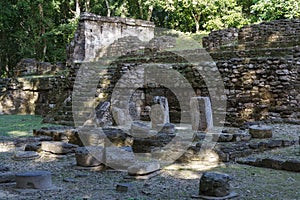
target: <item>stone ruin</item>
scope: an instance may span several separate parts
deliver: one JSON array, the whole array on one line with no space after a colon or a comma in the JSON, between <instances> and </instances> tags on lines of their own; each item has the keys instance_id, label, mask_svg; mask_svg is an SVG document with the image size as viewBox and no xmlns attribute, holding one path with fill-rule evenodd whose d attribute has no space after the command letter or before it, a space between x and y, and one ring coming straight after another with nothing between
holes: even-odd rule
<instances>
[{"instance_id":1,"label":"stone ruin","mask_svg":"<svg viewBox=\"0 0 300 200\"><path fill-rule=\"evenodd\" d=\"M268 150L295 145L299 141L292 139L282 139L273 134L271 127L255 122L260 120L299 123L299 80L298 73L300 64L298 47L300 35L297 34L300 29L300 22L296 20L282 20L238 29L230 29L212 33L202 42L218 65L210 70L219 70L224 81L227 104L227 110L212 110L212 97L203 78L185 59L171 52L165 52L164 47L174 47L174 39L166 37L152 39L153 24L135 20L112 18L105 18L85 13L81 17L79 27L70 48L68 74L59 74L55 67L46 67L46 74L53 76L35 79L26 75L40 75L44 72L38 67L25 67L25 70L17 69L18 78L1 80L1 98L5 100L1 108L3 113L28 113L43 114L48 121L68 125L74 125L73 114L77 112L73 107L83 102L72 101L71 95L77 73L86 62L91 62L97 66L98 59L115 56L119 57L97 75L100 80L96 84L96 105L89 106L91 112L81 113L83 117L81 121L77 119L78 127L42 128L33 132L35 139L26 142L24 151L15 152L13 159L18 161L39 158L39 151L57 155L75 155L77 168L81 170L103 170L109 167L127 170L129 178L146 177L160 173L161 164L151 157L144 157L145 161L137 160L135 153L151 154L163 159L171 156L160 151L182 132L179 122L191 122L188 132L192 138L186 151L175 160L179 162L206 161L224 162L235 161L240 163L299 172L299 161L280 161L268 159L256 160L239 158ZM112 92L123 75L127 72L147 63L162 68L163 72L157 71L160 77L168 73L167 68L175 69L188 80L197 94L191 98L185 88L179 86L185 104L180 104L175 94L169 89L153 82L145 84L139 69L120 86L124 92L133 94L128 98L121 99L127 94L120 93L113 102ZM237 195L229 190L229 175L205 173L199 183L199 197L210 198L216 197L227 198ZM50 172L38 171L15 174L7 173L6 180L16 179L18 188L30 188L41 189L52 187ZM207 137L216 145L207 153L204 148ZM127 191L130 185L126 184L117 184L117 191ZM102 36L113 33L117 35L113 40L103 41ZM24 104L24 99L33 98L29 95L37 95L29 106ZM206 52L203 48L188 53L193 56ZM292 27L289 32L277 32L287 26ZM220 127L224 124L236 126L245 125L239 128ZM48 113L43 113L37 106L45 106ZM180 106L188 107L190 112L183 113ZM226 112L226 122L222 121L221 113ZM87 76L96 71L84 72L81 77ZM172 151L175 155L178 147L176 142ZM129 48L123 46L129 43L134 45ZM13 97L16 93L20 94L17 100ZM255 45L250 38L255 37ZM141 76L141 81L135 78ZM215 93L221 92L216 88ZM10 99L11 105L7 103Z\"/></svg>"}]
</instances>

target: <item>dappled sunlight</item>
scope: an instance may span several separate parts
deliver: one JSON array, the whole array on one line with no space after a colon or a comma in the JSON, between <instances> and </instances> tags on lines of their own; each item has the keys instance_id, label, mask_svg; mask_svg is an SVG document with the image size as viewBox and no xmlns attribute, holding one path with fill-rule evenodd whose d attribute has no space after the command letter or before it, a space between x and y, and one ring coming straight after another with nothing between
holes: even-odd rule
<instances>
[{"instance_id":1,"label":"dappled sunlight","mask_svg":"<svg viewBox=\"0 0 300 200\"><path fill-rule=\"evenodd\" d=\"M8 134L15 137L27 136L30 135L30 132L26 131L19 131L15 130L17 131L9 131Z\"/></svg>"},{"instance_id":2,"label":"dappled sunlight","mask_svg":"<svg viewBox=\"0 0 300 200\"><path fill-rule=\"evenodd\" d=\"M201 175L201 172L212 170L214 168L221 166L222 164L217 162L203 161L193 161L189 163L176 163L168 166L162 169L167 173L167 174L177 178L184 179L199 179Z\"/></svg>"}]
</instances>

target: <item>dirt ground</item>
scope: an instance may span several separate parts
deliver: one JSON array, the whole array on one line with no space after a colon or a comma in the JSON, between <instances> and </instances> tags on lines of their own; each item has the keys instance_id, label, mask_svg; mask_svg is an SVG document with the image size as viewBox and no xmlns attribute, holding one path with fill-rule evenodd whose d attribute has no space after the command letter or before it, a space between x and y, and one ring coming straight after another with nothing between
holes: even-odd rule
<instances>
[{"instance_id":1,"label":"dirt ground","mask_svg":"<svg viewBox=\"0 0 300 200\"><path fill-rule=\"evenodd\" d=\"M2 142L0 145L0 158L2 167L8 166L10 171L15 173L33 170L46 170L51 171L54 188L47 190L40 191L36 190L15 190L15 183L10 183L0 184L0 199L11 199L22 200L37 199L86 200L118 199L122 200L163 199L191 199L191 195L197 195L199 188L199 182L202 172L207 171L215 171L227 173L234 178L231 182L232 190L240 195L235 199L243 199L248 200L252 199L277 200L300 200L300 173L254 167L232 163L209 163L197 162L186 164L174 164L162 169L160 174L147 180L137 180L125 179L127 173L123 172L110 170L102 171L79 170L75 168L76 162L73 154L65 156L56 156L46 153L40 153L41 157L35 160L20 161L16 161L11 158L16 148L8 142ZM284 133L288 131L295 135L299 135L300 125L275 125L277 131ZM126 192L120 192L116 191L116 184L130 181L133 187ZM293 158L300 159L300 153Z\"/></svg>"}]
</instances>

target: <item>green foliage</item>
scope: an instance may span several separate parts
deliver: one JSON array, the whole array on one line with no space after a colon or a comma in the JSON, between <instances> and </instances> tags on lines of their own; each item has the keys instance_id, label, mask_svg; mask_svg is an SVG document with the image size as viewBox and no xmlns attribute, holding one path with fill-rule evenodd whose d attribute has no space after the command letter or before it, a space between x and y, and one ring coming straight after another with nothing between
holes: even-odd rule
<instances>
[{"instance_id":1,"label":"green foliage","mask_svg":"<svg viewBox=\"0 0 300 200\"><path fill-rule=\"evenodd\" d=\"M184 32L196 32L216 30L225 28L234 27L238 28L250 23L286 18L300 18L300 0L21 0L6 0L0 2L0 70L0 77L11 76L14 67L21 58L34 58L40 61L46 61L53 62L66 60L66 46L70 43L77 25L78 18L80 13L86 11L106 16L115 16L128 17L153 21L157 27L173 29Z\"/></svg>"},{"instance_id":2,"label":"green foliage","mask_svg":"<svg viewBox=\"0 0 300 200\"><path fill-rule=\"evenodd\" d=\"M0 136L9 136L13 137L24 136L28 136L32 135L32 130L35 129L39 129L42 127L54 126L58 126L59 125L46 124L42 124L42 117L38 116L30 115L0 115Z\"/></svg>"},{"instance_id":3,"label":"green foliage","mask_svg":"<svg viewBox=\"0 0 300 200\"><path fill-rule=\"evenodd\" d=\"M253 15L254 16L256 16L253 21L267 21L279 19L284 19L299 18L300 16L300 1L296 0L257 0L254 5L251 6L251 11Z\"/></svg>"}]
</instances>

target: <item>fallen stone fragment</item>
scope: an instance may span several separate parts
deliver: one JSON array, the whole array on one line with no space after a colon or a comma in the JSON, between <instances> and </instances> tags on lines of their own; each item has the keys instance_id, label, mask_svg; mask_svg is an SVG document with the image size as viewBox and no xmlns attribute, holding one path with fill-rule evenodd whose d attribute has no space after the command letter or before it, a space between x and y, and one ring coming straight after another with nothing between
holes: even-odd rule
<instances>
[{"instance_id":1,"label":"fallen stone fragment","mask_svg":"<svg viewBox=\"0 0 300 200\"><path fill-rule=\"evenodd\" d=\"M175 125L171 123L168 123L164 124L160 124L156 125L158 126L158 131L162 133L173 134L175 133Z\"/></svg>"},{"instance_id":2,"label":"fallen stone fragment","mask_svg":"<svg viewBox=\"0 0 300 200\"><path fill-rule=\"evenodd\" d=\"M76 162L78 166L89 167L93 167L101 165L103 162L104 164L104 148L100 146L89 146L85 147L78 147L75 152Z\"/></svg>"},{"instance_id":3,"label":"fallen stone fragment","mask_svg":"<svg viewBox=\"0 0 300 200\"><path fill-rule=\"evenodd\" d=\"M76 148L79 146L77 145L76 145L68 143L62 142L52 141L50 142L42 142L41 149L41 150L55 154L63 154L74 153Z\"/></svg>"},{"instance_id":4,"label":"fallen stone fragment","mask_svg":"<svg viewBox=\"0 0 300 200\"><path fill-rule=\"evenodd\" d=\"M125 151L124 149L113 146L111 147L106 147L105 150L105 156L106 162L105 164L110 167L116 169L127 169L127 168L135 163L135 157L133 152L128 152L127 149Z\"/></svg>"},{"instance_id":5,"label":"fallen stone fragment","mask_svg":"<svg viewBox=\"0 0 300 200\"><path fill-rule=\"evenodd\" d=\"M144 123L137 121L136 121L131 124L131 135L137 137L149 137L150 127L150 126Z\"/></svg>"},{"instance_id":6,"label":"fallen stone fragment","mask_svg":"<svg viewBox=\"0 0 300 200\"><path fill-rule=\"evenodd\" d=\"M252 138L271 138L272 136L272 128L271 126L261 125L253 125L249 127L249 133L251 134Z\"/></svg>"},{"instance_id":7,"label":"fallen stone fragment","mask_svg":"<svg viewBox=\"0 0 300 200\"><path fill-rule=\"evenodd\" d=\"M285 161L282 165L282 169L284 170L296 172L300 172L300 161L298 160L289 160Z\"/></svg>"},{"instance_id":8,"label":"fallen stone fragment","mask_svg":"<svg viewBox=\"0 0 300 200\"><path fill-rule=\"evenodd\" d=\"M116 190L120 192L126 192L130 190L133 190L134 186L132 183L118 183L116 187Z\"/></svg>"},{"instance_id":9,"label":"fallen stone fragment","mask_svg":"<svg viewBox=\"0 0 300 200\"><path fill-rule=\"evenodd\" d=\"M231 194L229 181L232 179L229 175L221 173L215 172L204 172L200 180L199 191L199 195L202 195L216 197L223 197L228 195Z\"/></svg>"},{"instance_id":10,"label":"fallen stone fragment","mask_svg":"<svg viewBox=\"0 0 300 200\"><path fill-rule=\"evenodd\" d=\"M2 172L4 173L0 173L0 183L6 183L15 182L15 174L12 172Z\"/></svg>"},{"instance_id":11,"label":"fallen stone fragment","mask_svg":"<svg viewBox=\"0 0 300 200\"><path fill-rule=\"evenodd\" d=\"M21 173L16 174L16 187L20 189L48 189L52 188L52 184L51 173L47 171L31 171L27 172Z\"/></svg>"},{"instance_id":12,"label":"fallen stone fragment","mask_svg":"<svg viewBox=\"0 0 300 200\"><path fill-rule=\"evenodd\" d=\"M160 163L158 162L152 161L154 162L137 162L133 165L129 167L128 168L128 174L133 176L140 175L145 175L158 171L160 168Z\"/></svg>"},{"instance_id":13,"label":"fallen stone fragment","mask_svg":"<svg viewBox=\"0 0 300 200\"><path fill-rule=\"evenodd\" d=\"M27 151L39 151L41 147L41 143L40 142L36 142L34 143L30 143L26 144L24 150Z\"/></svg>"},{"instance_id":14,"label":"fallen stone fragment","mask_svg":"<svg viewBox=\"0 0 300 200\"><path fill-rule=\"evenodd\" d=\"M23 160L31 160L39 158L40 156L37 152L33 151L18 151L16 152L15 152L12 158L12 159L20 161Z\"/></svg>"}]
</instances>

